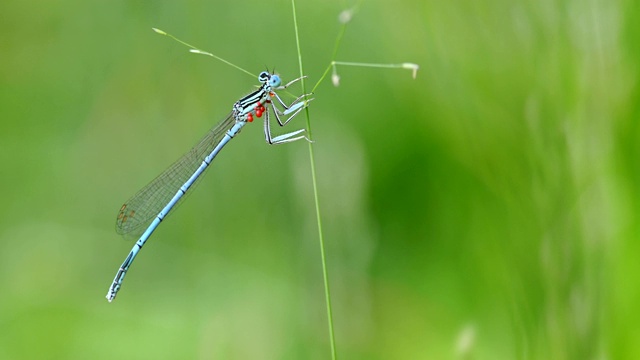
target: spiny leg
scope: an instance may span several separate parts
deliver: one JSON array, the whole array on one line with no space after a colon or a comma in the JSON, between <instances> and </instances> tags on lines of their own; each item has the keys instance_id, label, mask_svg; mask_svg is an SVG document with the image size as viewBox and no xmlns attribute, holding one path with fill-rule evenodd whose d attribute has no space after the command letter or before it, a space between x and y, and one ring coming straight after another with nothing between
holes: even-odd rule
<instances>
[{"instance_id":1,"label":"spiny leg","mask_svg":"<svg viewBox=\"0 0 640 360\"><path fill-rule=\"evenodd\" d=\"M288 109L283 112L277 108L273 102L270 103L275 116L278 123L282 127L289 123L289 121L298 115L302 109L304 109L312 99L304 102L300 102L292 106ZM283 122L281 118L282 115L287 115L286 119Z\"/></svg>"},{"instance_id":2,"label":"spiny leg","mask_svg":"<svg viewBox=\"0 0 640 360\"><path fill-rule=\"evenodd\" d=\"M287 114L296 110L298 108L290 110L290 108L294 107L299 104L302 99L311 95L313 95L313 93L304 94L299 96L288 105L283 101L277 93L273 92L272 91L271 96L275 98L278 102L284 109L284 111L280 111L280 114ZM314 99L310 99L312 100L306 100L306 101L302 103L305 104L309 102Z\"/></svg>"},{"instance_id":3,"label":"spiny leg","mask_svg":"<svg viewBox=\"0 0 640 360\"><path fill-rule=\"evenodd\" d=\"M292 142L299 140L304 139L311 142L305 135L298 135L306 131L306 129L302 129L291 132L273 137L271 133L270 126L270 122L269 111L266 111L265 115L264 124L264 128L265 138L268 144L280 144ZM300 110L305 107L300 107L287 121L287 122L294 116L298 114Z\"/></svg>"},{"instance_id":4,"label":"spiny leg","mask_svg":"<svg viewBox=\"0 0 640 360\"><path fill-rule=\"evenodd\" d=\"M307 76L302 76L292 80L286 84L284 85L279 86L273 90L280 90L285 89L291 85L305 78L307 78Z\"/></svg>"}]
</instances>

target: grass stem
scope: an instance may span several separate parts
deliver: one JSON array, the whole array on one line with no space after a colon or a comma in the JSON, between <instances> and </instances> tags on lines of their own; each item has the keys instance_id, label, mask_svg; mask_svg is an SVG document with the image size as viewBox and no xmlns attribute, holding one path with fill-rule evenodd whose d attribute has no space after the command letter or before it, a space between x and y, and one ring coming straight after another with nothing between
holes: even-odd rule
<instances>
[{"instance_id":1,"label":"grass stem","mask_svg":"<svg viewBox=\"0 0 640 360\"><path fill-rule=\"evenodd\" d=\"M331 301L328 270L327 267L325 250L318 191L315 161L313 141L308 142L312 182L314 195L316 215L321 256L325 293L329 333L332 359L337 359L336 352L335 339L333 322ZM299 35L296 11L295 0L292 0L292 8L299 67L301 77L304 74ZM312 140L311 124L309 112L309 107L305 107L305 112L307 123L308 139ZM303 77L302 83L303 93L306 93L305 81Z\"/></svg>"}]
</instances>

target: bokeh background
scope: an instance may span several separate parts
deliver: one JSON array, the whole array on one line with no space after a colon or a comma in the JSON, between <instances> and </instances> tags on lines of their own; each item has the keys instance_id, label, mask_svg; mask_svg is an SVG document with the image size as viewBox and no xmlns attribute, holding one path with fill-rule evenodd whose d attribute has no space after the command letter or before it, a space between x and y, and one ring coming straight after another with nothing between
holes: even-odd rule
<instances>
[{"instance_id":1,"label":"bokeh background","mask_svg":"<svg viewBox=\"0 0 640 360\"><path fill-rule=\"evenodd\" d=\"M422 66L415 81L409 71L339 67L340 87L323 81L310 108L338 356L347 359L640 359L639 165L638 2L618 0L545 0L465 2L403 0L362 3L348 25L336 60L387 63L414 62ZM103 296L132 244L114 233L115 216L122 203L186 151L257 83L255 79L208 57L190 54L185 47L150 30L157 27L256 73L273 67L287 80L299 75L290 1L54 1L1 1L0 5L0 359L326 359L331 357L307 143L270 147L264 143L260 122L247 127L221 154L191 197L160 227L135 262L115 303L108 303ZM311 87L328 67L341 25L337 16L354 2L298 2L304 68ZM288 126L291 130L307 125L302 116Z\"/></svg>"}]
</instances>

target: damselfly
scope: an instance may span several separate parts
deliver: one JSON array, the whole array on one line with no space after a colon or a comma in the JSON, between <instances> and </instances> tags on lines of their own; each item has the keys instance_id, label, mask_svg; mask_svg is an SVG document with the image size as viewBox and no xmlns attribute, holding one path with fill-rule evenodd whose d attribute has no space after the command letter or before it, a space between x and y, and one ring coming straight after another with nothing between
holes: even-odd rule
<instances>
[{"instance_id":1,"label":"damselfly","mask_svg":"<svg viewBox=\"0 0 640 360\"><path fill-rule=\"evenodd\" d=\"M308 138L304 134L305 128L274 137L271 133L269 111L271 109L279 125L284 126L312 101L305 99L308 94L300 95L288 106L275 91L284 89L303 78L302 76L282 86L279 75L263 71L258 78L261 84L259 88L236 102L230 114L207 133L194 148L177 161L124 204L118 212L115 231L123 235L141 235L119 269L110 287L106 297L110 302L116 297L125 276L135 257L153 232L207 168L223 147L249 122L264 115L264 133L268 144L282 144ZM282 110L276 104L281 106Z\"/></svg>"}]
</instances>

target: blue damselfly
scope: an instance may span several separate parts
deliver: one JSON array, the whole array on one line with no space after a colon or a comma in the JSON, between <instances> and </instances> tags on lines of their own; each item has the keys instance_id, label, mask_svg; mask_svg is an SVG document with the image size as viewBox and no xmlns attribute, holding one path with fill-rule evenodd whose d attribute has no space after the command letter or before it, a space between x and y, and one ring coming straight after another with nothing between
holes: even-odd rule
<instances>
[{"instance_id":1,"label":"blue damselfly","mask_svg":"<svg viewBox=\"0 0 640 360\"><path fill-rule=\"evenodd\" d=\"M304 134L305 128L277 136L271 136L269 108L280 126L284 126L312 101L305 99L309 94L300 95L288 106L275 91L284 89L303 78L297 78L282 86L279 75L264 71L259 74L260 87L255 91L242 98L235 103L230 114L214 127L187 153L125 203L117 213L116 230L121 235L141 235L118 271L110 287L106 297L110 302L116 297L125 276L134 259L147 240L160 223L179 202L195 182L204 172L223 147L249 122L264 115L264 134L268 144L282 144L304 139L309 140Z\"/></svg>"}]
</instances>

